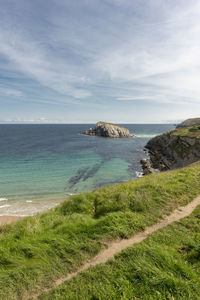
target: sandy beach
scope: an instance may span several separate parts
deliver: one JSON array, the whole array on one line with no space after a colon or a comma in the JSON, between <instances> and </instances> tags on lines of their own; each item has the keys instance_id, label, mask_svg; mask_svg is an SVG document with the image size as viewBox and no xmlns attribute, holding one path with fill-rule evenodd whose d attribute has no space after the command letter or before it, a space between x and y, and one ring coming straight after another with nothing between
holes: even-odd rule
<instances>
[{"instance_id":1,"label":"sandy beach","mask_svg":"<svg viewBox=\"0 0 200 300\"><path fill-rule=\"evenodd\" d=\"M24 217L16 216L0 216L0 226L3 225L12 223L17 221L23 218Z\"/></svg>"}]
</instances>

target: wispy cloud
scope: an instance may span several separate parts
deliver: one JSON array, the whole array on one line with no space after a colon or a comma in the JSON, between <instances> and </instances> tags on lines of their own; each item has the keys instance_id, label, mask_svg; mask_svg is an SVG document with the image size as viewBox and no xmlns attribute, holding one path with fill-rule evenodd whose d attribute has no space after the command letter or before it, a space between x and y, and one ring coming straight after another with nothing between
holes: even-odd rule
<instances>
[{"instance_id":1,"label":"wispy cloud","mask_svg":"<svg viewBox=\"0 0 200 300\"><path fill-rule=\"evenodd\" d=\"M45 118L41 117L43 118L30 119L22 118L12 118L8 119L0 120L0 123L45 123L49 121L47 120L49 119Z\"/></svg>"},{"instance_id":2,"label":"wispy cloud","mask_svg":"<svg viewBox=\"0 0 200 300\"><path fill-rule=\"evenodd\" d=\"M23 73L30 78L34 79L41 85L49 88L54 90L60 94L71 96L75 98L86 98L92 95L90 91L81 87L86 80L83 76L70 70L67 63L63 60L60 62L55 52L48 54L49 51L43 47L38 42L25 37L17 32L13 32L8 30L0 30L0 53L4 55L8 60L14 64L15 69Z\"/></svg>"},{"instance_id":3,"label":"wispy cloud","mask_svg":"<svg viewBox=\"0 0 200 300\"><path fill-rule=\"evenodd\" d=\"M23 93L21 91L14 89L0 88L0 95L12 96L17 97L22 97L23 95Z\"/></svg>"},{"instance_id":4,"label":"wispy cloud","mask_svg":"<svg viewBox=\"0 0 200 300\"><path fill-rule=\"evenodd\" d=\"M102 104L105 110L109 103L132 102L173 103L199 103L200 95L200 86L199 82L200 74L200 22L200 2L196 0L159 1L149 0L117 0L71 1L51 0L42 2L38 0L33 1L24 0L14 3L2 0L2 9L0 13L0 76L9 73L8 79L1 84L0 94L12 97L22 97L33 94L32 101L44 103L77 103L84 102L89 108ZM20 76L25 79L19 81Z\"/></svg>"},{"instance_id":5,"label":"wispy cloud","mask_svg":"<svg viewBox=\"0 0 200 300\"><path fill-rule=\"evenodd\" d=\"M112 81L122 85L127 82L130 85L141 85L140 90L135 95L133 91L129 91L129 95L125 97L123 96L117 98L118 100L127 99L153 100L163 102L165 101L166 90L168 90L168 96L167 101L185 101L187 96L189 101L199 101L200 91L199 79L200 71L200 42L199 38L200 32L200 26L199 22L200 14L200 7L199 2L195 2L188 10L188 6L179 7L174 12L168 8L165 11L167 19L161 22L157 21L150 23L139 24L131 28L133 29L132 36L127 37L126 43L120 43L116 49L112 49L104 53L96 62L96 67L101 71L109 75ZM149 96L147 91L153 89L153 95Z\"/></svg>"}]
</instances>

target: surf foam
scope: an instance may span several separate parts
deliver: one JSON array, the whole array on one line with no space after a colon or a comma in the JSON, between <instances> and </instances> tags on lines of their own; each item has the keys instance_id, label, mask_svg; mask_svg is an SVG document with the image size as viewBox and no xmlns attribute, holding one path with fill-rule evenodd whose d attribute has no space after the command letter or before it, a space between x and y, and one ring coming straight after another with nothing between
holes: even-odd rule
<instances>
[{"instance_id":1,"label":"surf foam","mask_svg":"<svg viewBox=\"0 0 200 300\"><path fill-rule=\"evenodd\" d=\"M7 201L8 199L4 197L0 197L0 201Z\"/></svg>"}]
</instances>

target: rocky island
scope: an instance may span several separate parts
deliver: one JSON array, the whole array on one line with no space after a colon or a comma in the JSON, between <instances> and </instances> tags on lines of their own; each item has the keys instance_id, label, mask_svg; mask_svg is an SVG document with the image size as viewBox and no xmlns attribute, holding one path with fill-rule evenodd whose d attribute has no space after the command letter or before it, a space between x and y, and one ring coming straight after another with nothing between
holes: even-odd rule
<instances>
[{"instance_id":1,"label":"rocky island","mask_svg":"<svg viewBox=\"0 0 200 300\"><path fill-rule=\"evenodd\" d=\"M114 124L100 121L101 122L97 122L94 128L90 128L90 129L83 132L83 134L93 136L99 136L113 138L127 138L134 137L134 135L130 134L129 130L119 125Z\"/></svg>"},{"instance_id":2,"label":"rocky island","mask_svg":"<svg viewBox=\"0 0 200 300\"><path fill-rule=\"evenodd\" d=\"M145 147L148 151L150 158L150 163L152 168L157 169L161 171L183 167L200 160L200 119L194 118L196 119L189 119L178 125L175 130L170 131L163 134L155 137L150 140Z\"/></svg>"}]
</instances>

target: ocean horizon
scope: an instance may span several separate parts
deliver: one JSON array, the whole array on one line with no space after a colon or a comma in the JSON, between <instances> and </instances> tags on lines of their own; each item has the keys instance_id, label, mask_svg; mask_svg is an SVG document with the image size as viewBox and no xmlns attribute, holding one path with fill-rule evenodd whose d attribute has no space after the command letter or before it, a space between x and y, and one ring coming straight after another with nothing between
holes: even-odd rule
<instances>
[{"instance_id":1,"label":"ocean horizon","mask_svg":"<svg viewBox=\"0 0 200 300\"><path fill-rule=\"evenodd\" d=\"M84 135L80 133L94 126L94 124L0 124L0 208L0 215L32 215L36 213L41 212L53 207L66 199L70 195L88 191L101 187L126 181L135 179L141 176L141 170L140 160L147 157L143 150L148 140L152 137L174 128L174 124L120 124L129 129L131 133L137 136L133 138L113 139Z\"/></svg>"}]
</instances>

